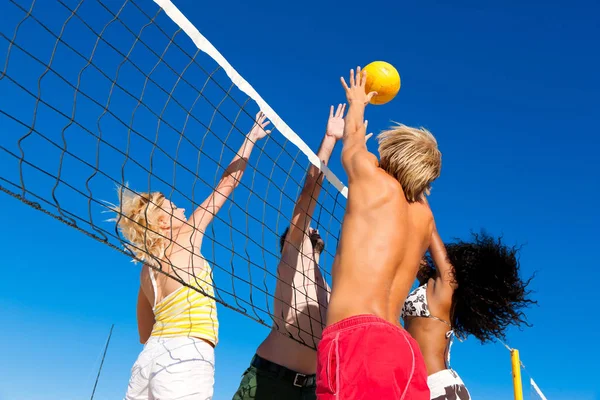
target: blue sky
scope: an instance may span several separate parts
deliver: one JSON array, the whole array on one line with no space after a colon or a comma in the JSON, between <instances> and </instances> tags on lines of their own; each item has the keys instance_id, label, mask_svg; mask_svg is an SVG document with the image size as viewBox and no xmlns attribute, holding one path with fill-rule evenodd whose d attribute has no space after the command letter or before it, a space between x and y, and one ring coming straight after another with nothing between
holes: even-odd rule
<instances>
[{"instance_id":1,"label":"blue sky","mask_svg":"<svg viewBox=\"0 0 600 400\"><path fill-rule=\"evenodd\" d=\"M377 133L393 120L427 127L437 136L443 155L443 170L430 198L443 239L466 236L470 230L484 227L493 234L503 234L508 243L523 244L521 260L524 275L538 273L531 286L540 305L527 313L533 328L509 331L508 342L521 351L522 361L549 399L600 399L600 389L595 372L598 356L595 284L600 275L594 254L597 240L600 159L597 154L599 117L600 63L595 37L600 33L592 18L600 11L593 2L507 2L485 5L476 2L390 2L379 6L352 1L340 4L309 1L298 3L263 1L215 3L205 7L191 1L176 1L181 10L300 136L315 150L322 136L329 105L344 101L338 77L356 65L382 59L396 65L402 77L402 89L393 103L367 109L371 129ZM131 367L141 349L137 337L135 313L139 268L124 256L4 194L0 194L4 275L0 283L0 308L3 312L3 328L0 334L0 399L70 399L89 397L102 349L112 322L116 325L95 399L116 399L123 395ZM268 329L237 313L220 306L220 342L217 348L215 400L231 398L249 361ZM452 362L476 399L512 398L509 354L501 344L481 346L472 339L453 345ZM32 105L4 80L0 81L0 109L30 121ZM43 141L31 138L24 147L44 169L56 168L59 152L38 145ZM96 143L68 132L69 148L94 164ZM47 57L51 42L26 25L21 43ZM88 169L65 159L64 178L84 191ZM13 55L12 73L35 91L40 69L27 64L21 72L14 69L20 59ZM16 125L0 114L1 145L15 150ZM87 217L86 204L62 187L56 190L62 204ZM261 202L254 198L247 203L252 213L260 213L274 231L282 231L276 212L259 210ZM132 186L146 188L148 175L130 163L123 171ZM64 123L40 113L38 128L45 128L59 142ZM0 150L0 177L17 180L15 161ZM111 185L97 177L90 183L95 197L114 201ZM94 128L98 110L79 98L80 120ZM212 234L220 240L229 220L239 221L240 210L230 207ZM32 173L27 182L50 200L52 184ZM72 93L57 89L51 95L61 109L71 113ZM84 64L57 59L55 67L73 79ZM86 74L83 85L90 93L105 93L108 86ZM102 169L120 178L122 160L101 158ZM149 88L145 98L159 112L164 104L164 95ZM111 136L111 118L105 118L100 126L118 148L126 147L123 137ZM156 156L156 174L172 179L166 156ZM131 153L147 166L146 144L133 141ZM178 199L189 193L190 177L182 174L177 177ZM166 108L167 118L177 127L185 116L175 108ZM155 129L142 110L134 125L138 130ZM195 165L193 148L183 148L178 160ZM344 180L338 149L332 157L332 170ZM119 60L100 58L97 63L113 73ZM134 70L120 71L129 78L126 83L140 91ZM257 182L257 193L266 190L255 172L246 176L246 182ZM82 33L73 42L85 49L93 38ZM131 116L132 104L120 99L124 119ZM110 231L109 225L93 206L95 222ZM0 66L4 65L6 41L0 37ZM222 250L202 249L214 257L231 257ZM211 153L222 149L210 139L203 149ZM253 154L259 170L273 165ZM206 180L214 179L215 168L202 168ZM192 191L199 197L208 195L205 184ZM46 21L64 21L66 14L55 13ZM228 141L236 148L242 139L234 133ZM215 278L227 287L230 279L223 273ZM283 190L292 198L298 189L291 185ZM274 272L274 258L261 259ZM150 56L133 54L140 65ZM171 154L177 149L165 141L163 145ZM243 116L238 125L245 129L249 120ZM177 92L186 105L190 94ZM301 180L302 173L297 166L292 175ZM214 129L225 129L226 123L217 121ZM9 23L0 32L10 37ZM272 142L264 154L277 151ZM168 71L156 71L169 81ZM274 249L273 232L267 245ZM115 42L117 32L106 32ZM103 148L102 157L113 157ZM281 209L291 210L290 200ZM283 181L281 170L274 179ZM222 106L234 113L232 104Z\"/></svg>"}]
</instances>

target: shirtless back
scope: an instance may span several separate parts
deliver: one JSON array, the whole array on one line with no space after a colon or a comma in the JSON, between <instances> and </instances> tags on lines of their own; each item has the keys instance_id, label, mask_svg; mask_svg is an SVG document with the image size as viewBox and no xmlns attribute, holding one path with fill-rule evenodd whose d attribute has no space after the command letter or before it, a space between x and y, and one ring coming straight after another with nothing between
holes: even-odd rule
<instances>
[{"instance_id":1,"label":"shirtless back","mask_svg":"<svg viewBox=\"0 0 600 400\"><path fill-rule=\"evenodd\" d=\"M373 156L359 161L365 165L355 166L358 177L349 183L349 191L348 202L338 249L332 269L333 290L328 310L327 324L330 325L350 316L364 314L373 314L399 326L401 308L415 278L420 260L428 247L434 220L429 208L418 202L408 203L399 182L378 167L377 157Z\"/></svg>"},{"instance_id":2,"label":"shirtless back","mask_svg":"<svg viewBox=\"0 0 600 400\"><path fill-rule=\"evenodd\" d=\"M318 348L317 393L319 399L386 398L429 399L426 369L417 344L404 330L399 322L402 306L418 270L419 262L428 248L433 228L433 218L430 210L423 200L431 182L439 176L442 157L430 132L401 125L379 135L381 163L365 146L366 125L364 118L364 110L374 93L365 94L366 73L358 68L356 76L350 72L350 86L342 79L350 108L346 117L342 162L348 176L348 201L338 248L332 271L332 290L327 315L327 325Z\"/></svg>"}]
</instances>

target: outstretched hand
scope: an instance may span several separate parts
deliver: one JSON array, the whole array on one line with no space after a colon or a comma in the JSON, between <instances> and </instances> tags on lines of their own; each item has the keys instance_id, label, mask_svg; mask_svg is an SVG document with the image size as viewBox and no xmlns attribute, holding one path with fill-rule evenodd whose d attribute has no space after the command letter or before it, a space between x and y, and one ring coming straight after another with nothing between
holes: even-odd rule
<instances>
[{"instance_id":1,"label":"outstretched hand","mask_svg":"<svg viewBox=\"0 0 600 400\"><path fill-rule=\"evenodd\" d=\"M255 117L255 121L252 128L248 134L248 136L251 140L255 141L259 140L263 138L267 135L271 133L271 130L264 130L270 123L267 119L266 115L260 110Z\"/></svg>"},{"instance_id":2,"label":"outstretched hand","mask_svg":"<svg viewBox=\"0 0 600 400\"><path fill-rule=\"evenodd\" d=\"M346 82L342 76L341 79L341 83L345 90L348 103L353 104L353 103L367 105L372 98L378 92L371 92L367 94L365 87L367 79L367 74L366 70L361 70L360 66L358 66L356 72L356 77L353 69L350 72L350 87Z\"/></svg>"},{"instance_id":3,"label":"outstretched hand","mask_svg":"<svg viewBox=\"0 0 600 400\"><path fill-rule=\"evenodd\" d=\"M337 141L343 137L344 129L344 112L347 104L339 104L334 114L334 106L332 105L330 109L329 119L328 119L326 131L326 135L334 137Z\"/></svg>"}]
</instances>

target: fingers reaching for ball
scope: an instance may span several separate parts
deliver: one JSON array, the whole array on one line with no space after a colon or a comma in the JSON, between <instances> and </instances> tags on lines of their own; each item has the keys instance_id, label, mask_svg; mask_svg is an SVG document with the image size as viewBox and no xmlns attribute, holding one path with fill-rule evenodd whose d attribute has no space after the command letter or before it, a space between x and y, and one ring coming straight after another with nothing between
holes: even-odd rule
<instances>
[{"instance_id":1,"label":"fingers reaching for ball","mask_svg":"<svg viewBox=\"0 0 600 400\"><path fill-rule=\"evenodd\" d=\"M341 76L341 82L346 94L347 99L349 104L355 103L364 104L368 104L372 97L378 93L374 92L366 93L365 87L367 82L367 72L358 66L355 74L354 69L350 70L350 75L349 80L350 86L346 83L345 79Z\"/></svg>"}]
</instances>

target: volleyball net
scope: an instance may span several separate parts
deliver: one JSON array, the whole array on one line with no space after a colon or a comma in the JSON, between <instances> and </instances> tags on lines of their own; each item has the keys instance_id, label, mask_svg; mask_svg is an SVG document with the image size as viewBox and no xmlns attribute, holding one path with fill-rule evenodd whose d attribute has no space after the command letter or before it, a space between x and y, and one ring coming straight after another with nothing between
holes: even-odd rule
<instances>
[{"instance_id":1,"label":"volleyball net","mask_svg":"<svg viewBox=\"0 0 600 400\"><path fill-rule=\"evenodd\" d=\"M330 271L338 241L347 190L340 180L322 164L312 150L278 115L177 8L168 0L125 0L121 2L94 0L0 0L0 172L0 190L126 255L136 258L114 222L107 222L108 202L118 203L117 187L134 193L161 192L178 206L193 212L213 190L254 123L258 110L264 112L275 128L271 134L256 144L240 183L206 231L201 252L212 267L213 297L216 301L266 326L282 323L283 317L272 313L280 252L280 235L290 226L293 209L302 189L309 165L319 166L325 177L311 222L319 230L325 246L319 262L325 280L330 282ZM314 349L315 335L308 331L289 336ZM532 397L546 399L531 378ZM191 279L173 273L169 276L187 285ZM328 114L323 110L323 132Z\"/></svg>"},{"instance_id":2,"label":"volleyball net","mask_svg":"<svg viewBox=\"0 0 600 400\"><path fill-rule=\"evenodd\" d=\"M343 184L328 170L320 165L316 156L218 52L169 1L127 0L121 3L93 0L18 1L3 0L0 21L0 190L131 257L135 257L114 223L107 222L107 202L118 203L117 188L127 186L135 193L161 192L178 207L193 211L210 195L251 128L260 109L272 123L275 131L256 143L241 181L205 233L201 252L212 267L215 300L269 327L279 318L271 312L280 256L279 238L289 224L310 163L320 166L326 176L315 208L312 225L318 229L326 245L320 260L327 280L337 243L345 201ZM172 277L186 284L191 278L172 273ZM327 120L328 109L323 112L323 134ZM304 344L314 348L314 340L303 340Z\"/></svg>"}]
</instances>

